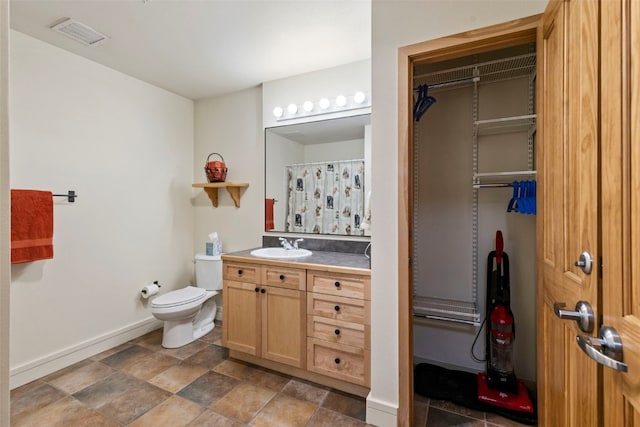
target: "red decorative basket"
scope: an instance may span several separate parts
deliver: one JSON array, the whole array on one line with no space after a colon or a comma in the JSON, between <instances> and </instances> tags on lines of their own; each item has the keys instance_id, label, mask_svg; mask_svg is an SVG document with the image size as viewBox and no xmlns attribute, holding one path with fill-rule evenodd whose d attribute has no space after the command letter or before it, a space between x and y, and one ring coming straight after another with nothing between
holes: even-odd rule
<instances>
[{"instance_id":1,"label":"red decorative basket","mask_svg":"<svg viewBox=\"0 0 640 427\"><path fill-rule=\"evenodd\" d=\"M228 170L224 162L224 158L218 153L212 153L207 157L207 161L204 168L207 178L208 182L223 182L226 180L227 170ZM220 157L221 161L208 161L212 155L216 155Z\"/></svg>"}]
</instances>

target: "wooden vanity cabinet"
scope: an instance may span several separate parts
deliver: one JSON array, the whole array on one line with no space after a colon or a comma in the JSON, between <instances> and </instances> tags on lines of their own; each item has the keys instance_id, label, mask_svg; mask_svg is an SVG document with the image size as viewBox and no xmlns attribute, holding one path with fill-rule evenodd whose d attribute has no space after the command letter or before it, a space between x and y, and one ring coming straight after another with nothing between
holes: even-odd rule
<instances>
[{"instance_id":1,"label":"wooden vanity cabinet","mask_svg":"<svg viewBox=\"0 0 640 427\"><path fill-rule=\"evenodd\" d=\"M307 370L368 387L370 383L370 276L344 274L307 270Z\"/></svg>"},{"instance_id":2,"label":"wooden vanity cabinet","mask_svg":"<svg viewBox=\"0 0 640 427\"><path fill-rule=\"evenodd\" d=\"M231 349L299 368L306 368L306 278L304 269L299 269L265 266L247 263L225 263L223 269L223 345Z\"/></svg>"},{"instance_id":3,"label":"wooden vanity cabinet","mask_svg":"<svg viewBox=\"0 0 640 427\"><path fill-rule=\"evenodd\" d=\"M370 273L343 269L339 273L333 268L312 268L315 264L306 264L300 267L290 267L290 263L261 262L248 258L251 262L244 262L244 258L238 257L232 260L225 260L223 266L223 345L231 350L232 357L356 394L366 396L370 382Z\"/></svg>"}]
</instances>

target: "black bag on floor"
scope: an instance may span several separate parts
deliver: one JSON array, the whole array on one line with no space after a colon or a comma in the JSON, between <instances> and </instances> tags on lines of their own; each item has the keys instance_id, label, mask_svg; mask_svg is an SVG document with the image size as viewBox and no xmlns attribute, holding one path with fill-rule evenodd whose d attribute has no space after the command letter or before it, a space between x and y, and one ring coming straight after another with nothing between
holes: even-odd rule
<instances>
[{"instance_id":1,"label":"black bag on floor","mask_svg":"<svg viewBox=\"0 0 640 427\"><path fill-rule=\"evenodd\" d=\"M451 370L431 364L422 363L417 365L414 370L414 391L419 395L433 399L449 401L461 406L478 411L495 413L504 417L523 424L532 425L537 425L537 410L532 414L508 410L481 402L477 398L477 374L455 370ZM535 407L535 401L530 397Z\"/></svg>"}]
</instances>

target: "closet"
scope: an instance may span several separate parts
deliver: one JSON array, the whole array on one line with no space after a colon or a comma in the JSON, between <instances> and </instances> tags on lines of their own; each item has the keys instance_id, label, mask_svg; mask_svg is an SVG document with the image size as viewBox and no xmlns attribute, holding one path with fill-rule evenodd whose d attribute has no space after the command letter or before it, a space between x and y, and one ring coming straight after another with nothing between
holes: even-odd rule
<instances>
[{"instance_id":1,"label":"closet","mask_svg":"<svg viewBox=\"0 0 640 427\"><path fill-rule=\"evenodd\" d=\"M467 56L427 63L415 62L413 68L413 179L411 239L414 329L414 363L427 362L450 368L471 371L484 371L484 337L485 299L488 280L488 255L496 247L496 232L500 230L504 238L504 250L509 256L510 270L511 308L515 317L517 332L514 354L515 371L518 378L535 382L535 294L536 274L535 263L536 221L535 217L536 65L535 42Z\"/></svg>"}]
</instances>

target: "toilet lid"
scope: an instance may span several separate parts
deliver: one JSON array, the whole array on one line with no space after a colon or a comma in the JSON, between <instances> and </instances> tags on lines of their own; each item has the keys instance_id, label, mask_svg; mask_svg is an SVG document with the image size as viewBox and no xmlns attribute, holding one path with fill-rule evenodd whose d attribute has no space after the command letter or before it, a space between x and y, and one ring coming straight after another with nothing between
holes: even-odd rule
<instances>
[{"instance_id":1,"label":"toilet lid","mask_svg":"<svg viewBox=\"0 0 640 427\"><path fill-rule=\"evenodd\" d=\"M152 307L166 307L190 303L205 297L206 289L190 286L169 292L154 299L152 302Z\"/></svg>"}]
</instances>

